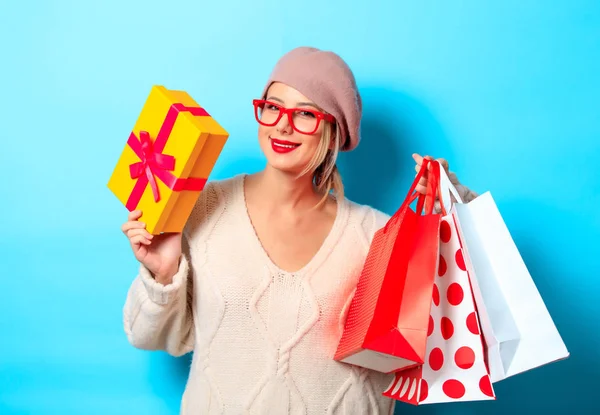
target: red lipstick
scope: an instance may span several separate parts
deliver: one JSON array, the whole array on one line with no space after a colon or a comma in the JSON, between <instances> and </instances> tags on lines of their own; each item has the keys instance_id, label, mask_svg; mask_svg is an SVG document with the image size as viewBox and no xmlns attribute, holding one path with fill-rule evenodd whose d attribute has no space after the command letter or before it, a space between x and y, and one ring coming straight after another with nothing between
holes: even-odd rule
<instances>
[{"instance_id":1,"label":"red lipstick","mask_svg":"<svg viewBox=\"0 0 600 415\"><path fill-rule=\"evenodd\" d=\"M271 138L270 139L271 145L274 152L282 154L283 153L288 153L294 150L300 146L302 144L279 139Z\"/></svg>"}]
</instances>

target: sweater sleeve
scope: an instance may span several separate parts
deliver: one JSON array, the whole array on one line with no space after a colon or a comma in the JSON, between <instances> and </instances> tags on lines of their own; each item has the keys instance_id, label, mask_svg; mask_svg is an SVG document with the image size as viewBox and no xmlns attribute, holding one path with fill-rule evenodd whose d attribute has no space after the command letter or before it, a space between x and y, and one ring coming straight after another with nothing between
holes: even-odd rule
<instances>
[{"instance_id":1,"label":"sweater sleeve","mask_svg":"<svg viewBox=\"0 0 600 415\"><path fill-rule=\"evenodd\" d=\"M194 350L194 324L193 313L194 291L194 276L193 257L198 254L191 249L191 241L200 234L208 216L209 205L214 207L216 203L216 192L210 183L205 188L198 200L186 224L182 237L182 254L178 270L173 279L171 284L164 285L156 281L150 271L144 266L140 264L139 272L129 288L123 310L124 329L129 341L134 347L145 350L162 350L174 356L180 356Z\"/></svg>"},{"instance_id":2,"label":"sweater sleeve","mask_svg":"<svg viewBox=\"0 0 600 415\"><path fill-rule=\"evenodd\" d=\"M459 182L459 181L455 173L449 171L449 178L452 184L454 185L463 201L463 203L467 203L475 199L478 195L478 194Z\"/></svg>"},{"instance_id":3,"label":"sweater sleeve","mask_svg":"<svg viewBox=\"0 0 600 415\"><path fill-rule=\"evenodd\" d=\"M139 273L132 283L128 292L123 312L125 332L129 341L134 347L145 350L163 350L174 356L180 356L191 351L194 345L194 327L192 313L193 289L193 280L190 267L189 252L183 251L178 271L175 275L171 284L163 285L155 281L150 271L144 266L140 264ZM184 233L183 241L187 240ZM189 244L182 242L182 246Z\"/></svg>"}]
</instances>

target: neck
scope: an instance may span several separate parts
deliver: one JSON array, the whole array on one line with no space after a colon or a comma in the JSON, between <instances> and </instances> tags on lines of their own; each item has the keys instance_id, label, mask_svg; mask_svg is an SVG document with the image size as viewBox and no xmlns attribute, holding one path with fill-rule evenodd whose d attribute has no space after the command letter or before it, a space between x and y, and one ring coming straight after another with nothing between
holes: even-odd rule
<instances>
[{"instance_id":1,"label":"neck","mask_svg":"<svg viewBox=\"0 0 600 415\"><path fill-rule=\"evenodd\" d=\"M285 210L302 212L313 207L318 203L322 196L316 190L313 184L312 175L310 174L300 177L293 173L286 173L267 166L264 170L254 175L252 188L256 196L256 200L261 201L262 208L268 211L278 211Z\"/></svg>"}]
</instances>

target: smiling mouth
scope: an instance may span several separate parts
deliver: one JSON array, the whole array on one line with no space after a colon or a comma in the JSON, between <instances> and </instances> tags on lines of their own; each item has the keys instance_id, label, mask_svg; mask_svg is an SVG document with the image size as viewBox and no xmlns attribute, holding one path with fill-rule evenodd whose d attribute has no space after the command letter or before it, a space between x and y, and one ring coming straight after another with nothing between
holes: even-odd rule
<instances>
[{"instance_id":1,"label":"smiling mouth","mask_svg":"<svg viewBox=\"0 0 600 415\"><path fill-rule=\"evenodd\" d=\"M288 149L293 149L298 147L302 144L298 143L294 143L289 141L284 140L280 140L270 137L269 137L273 145L277 147Z\"/></svg>"}]
</instances>

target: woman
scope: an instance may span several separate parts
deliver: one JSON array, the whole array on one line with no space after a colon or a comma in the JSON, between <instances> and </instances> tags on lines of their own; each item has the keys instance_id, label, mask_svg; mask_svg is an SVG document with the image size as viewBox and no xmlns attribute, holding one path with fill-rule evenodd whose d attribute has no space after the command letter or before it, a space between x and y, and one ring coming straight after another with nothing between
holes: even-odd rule
<instances>
[{"instance_id":1,"label":"woman","mask_svg":"<svg viewBox=\"0 0 600 415\"><path fill-rule=\"evenodd\" d=\"M336 362L332 359L344 326L345 316L374 232L385 224L389 215L346 199L336 163L338 152L354 150L358 143L362 105L353 74L344 61L334 53L304 47L291 50L276 65L259 100L254 101L259 143L267 161L264 171L250 175L241 174L227 180L211 181L202 193L182 234L151 235L144 229L142 212L132 211L123 229L141 266L139 274L132 284L124 308L124 326L129 340L137 349L164 350L176 357L193 350L193 360L181 407L182 414L389 414L393 409L393 401L380 395L390 380L387 375ZM415 154L417 170L423 158ZM464 194L468 201L474 194ZM424 191L425 179L419 189Z\"/></svg>"}]
</instances>

